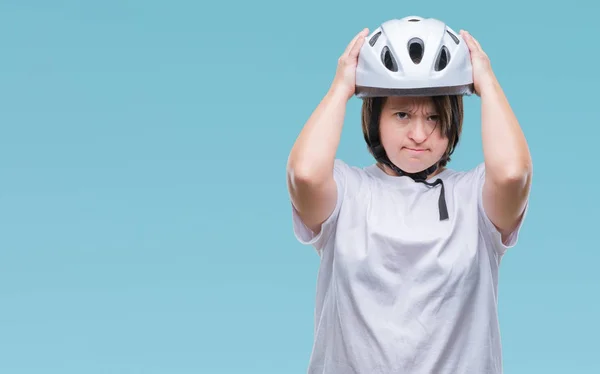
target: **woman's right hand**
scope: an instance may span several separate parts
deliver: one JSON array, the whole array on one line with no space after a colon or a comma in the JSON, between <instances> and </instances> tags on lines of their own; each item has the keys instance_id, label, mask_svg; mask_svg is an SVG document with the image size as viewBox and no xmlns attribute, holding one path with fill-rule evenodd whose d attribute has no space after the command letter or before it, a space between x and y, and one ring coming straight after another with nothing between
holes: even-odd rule
<instances>
[{"instance_id":1,"label":"woman's right hand","mask_svg":"<svg viewBox=\"0 0 600 374\"><path fill-rule=\"evenodd\" d=\"M343 54L339 58L336 73L331 87L331 91L342 95L349 100L355 94L356 74L356 70L358 62L358 58L360 50L369 32L368 28L365 28L353 38L346 48Z\"/></svg>"},{"instance_id":2,"label":"woman's right hand","mask_svg":"<svg viewBox=\"0 0 600 374\"><path fill-rule=\"evenodd\" d=\"M334 174L336 154L340 140L348 100L355 94L355 79L359 53L369 29L363 29L359 34L355 36L339 59L336 74L328 92L311 115L296 140L288 158L287 167L287 183L292 202L302 222L317 235L321 231L323 222L333 213L337 202L338 192Z\"/></svg>"}]
</instances>

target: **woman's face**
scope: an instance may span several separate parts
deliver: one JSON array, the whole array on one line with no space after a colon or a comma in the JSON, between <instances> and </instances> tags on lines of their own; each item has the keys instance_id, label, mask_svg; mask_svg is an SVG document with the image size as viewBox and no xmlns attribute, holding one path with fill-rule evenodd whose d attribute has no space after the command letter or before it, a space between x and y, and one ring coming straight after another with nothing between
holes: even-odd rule
<instances>
[{"instance_id":1,"label":"woman's face","mask_svg":"<svg viewBox=\"0 0 600 374\"><path fill-rule=\"evenodd\" d=\"M442 133L439 116L430 97L388 97L382 109L380 120L380 134L382 144L390 161L404 171L410 173L420 172L434 165L441 159L448 147L448 140Z\"/></svg>"}]
</instances>

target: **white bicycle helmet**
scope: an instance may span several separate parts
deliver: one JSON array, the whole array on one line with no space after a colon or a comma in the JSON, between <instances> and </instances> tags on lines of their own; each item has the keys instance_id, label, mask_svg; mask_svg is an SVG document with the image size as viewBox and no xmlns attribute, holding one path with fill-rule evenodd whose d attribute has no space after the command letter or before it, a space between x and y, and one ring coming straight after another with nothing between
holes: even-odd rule
<instances>
[{"instance_id":1,"label":"white bicycle helmet","mask_svg":"<svg viewBox=\"0 0 600 374\"><path fill-rule=\"evenodd\" d=\"M474 91L470 52L463 38L440 20L415 16L411 16L400 19L394 19L385 22L371 33L361 48L356 73L356 89L355 94L360 97L415 95L471 95Z\"/></svg>"}]
</instances>

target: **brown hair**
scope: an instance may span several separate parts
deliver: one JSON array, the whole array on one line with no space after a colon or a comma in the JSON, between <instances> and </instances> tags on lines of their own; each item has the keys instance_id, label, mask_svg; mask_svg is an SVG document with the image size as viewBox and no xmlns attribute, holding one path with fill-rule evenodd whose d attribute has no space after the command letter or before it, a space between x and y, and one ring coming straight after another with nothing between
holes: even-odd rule
<instances>
[{"instance_id":1,"label":"brown hair","mask_svg":"<svg viewBox=\"0 0 600 374\"><path fill-rule=\"evenodd\" d=\"M440 118L440 124L442 133L448 140L448 147L438 164L439 167L445 167L450 160L450 157L454 151L461 135L464 115L463 106L463 99L461 95L453 95L451 96L432 96L431 98ZM368 146L369 152L377 159L378 156L373 152L382 152L382 148L379 133L379 120L381 112L386 100L386 97L372 97L363 99L361 118L363 135Z\"/></svg>"}]
</instances>

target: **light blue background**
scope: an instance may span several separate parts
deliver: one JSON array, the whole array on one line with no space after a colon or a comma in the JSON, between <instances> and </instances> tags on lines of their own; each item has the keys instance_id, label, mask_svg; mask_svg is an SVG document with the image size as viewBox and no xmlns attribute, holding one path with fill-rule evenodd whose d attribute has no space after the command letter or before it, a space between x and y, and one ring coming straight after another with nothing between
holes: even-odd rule
<instances>
[{"instance_id":1,"label":"light blue background","mask_svg":"<svg viewBox=\"0 0 600 374\"><path fill-rule=\"evenodd\" d=\"M285 181L285 163L294 139L332 81L338 57L352 37L365 26L372 30L387 19L415 15L444 19L453 29L469 29L485 49L529 140L535 164L535 178L530 211L518 245L505 258L501 268L500 309L506 373L599 373L600 295L598 228L598 62L598 24L591 1L573 1L533 6L520 0L486 4L480 1L375 2L271 1L202 2L194 1L5 1L0 6L0 373L89 373L305 373L312 343L314 295L318 258L313 250L295 241ZM467 98L464 134L451 166L464 171L482 161L478 97ZM355 166L371 164L359 126L359 99L351 99L338 156Z\"/></svg>"}]
</instances>

